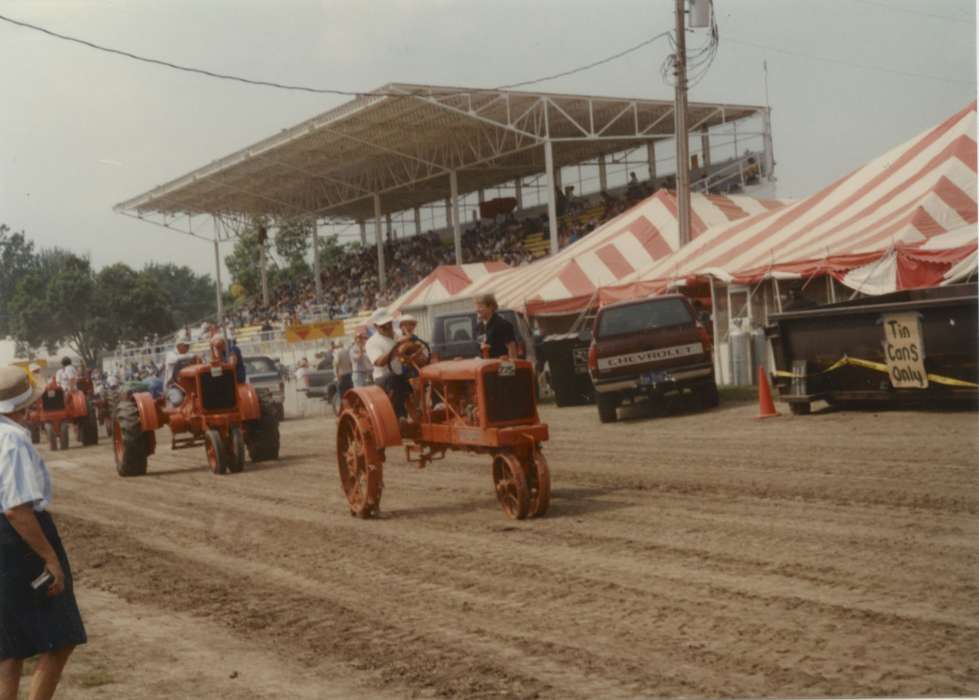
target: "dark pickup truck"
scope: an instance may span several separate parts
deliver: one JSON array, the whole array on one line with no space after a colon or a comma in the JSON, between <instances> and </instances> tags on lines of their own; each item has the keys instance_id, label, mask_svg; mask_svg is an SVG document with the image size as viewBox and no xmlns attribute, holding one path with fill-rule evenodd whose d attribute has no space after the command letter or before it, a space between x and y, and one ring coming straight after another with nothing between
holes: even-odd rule
<instances>
[{"instance_id":1,"label":"dark pickup truck","mask_svg":"<svg viewBox=\"0 0 979 700\"><path fill-rule=\"evenodd\" d=\"M434 361L458 358L474 358L480 356L480 345L476 331L478 319L474 310L470 312L456 312L435 317L431 347ZM536 352L528 321L523 314L509 309L499 309L498 314L513 325L517 338L518 352L521 358L529 360L536 364Z\"/></svg>"},{"instance_id":2,"label":"dark pickup truck","mask_svg":"<svg viewBox=\"0 0 979 700\"><path fill-rule=\"evenodd\" d=\"M266 356L248 356L243 358L247 374L247 381L255 387L257 393L267 395L277 410L279 421L284 420L284 385L278 365L274 360Z\"/></svg>"},{"instance_id":3,"label":"dark pickup truck","mask_svg":"<svg viewBox=\"0 0 979 700\"><path fill-rule=\"evenodd\" d=\"M596 401L600 421L605 423L617 421L617 409L620 404L645 397L651 401L670 395L691 392L698 394L705 408L717 406L718 396L713 367L711 342L705 329L697 322L694 310L688 299L680 294L656 297L613 304L600 309L594 322L593 337L588 356L589 371L596 393Z\"/></svg>"}]
</instances>

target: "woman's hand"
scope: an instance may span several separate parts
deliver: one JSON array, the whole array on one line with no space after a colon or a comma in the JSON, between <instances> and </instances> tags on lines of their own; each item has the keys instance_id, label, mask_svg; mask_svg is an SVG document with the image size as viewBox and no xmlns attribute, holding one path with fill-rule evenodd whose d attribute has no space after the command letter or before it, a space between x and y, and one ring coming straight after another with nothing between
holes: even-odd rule
<instances>
[{"instance_id":1,"label":"woman's hand","mask_svg":"<svg viewBox=\"0 0 979 700\"><path fill-rule=\"evenodd\" d=\"M58 559L56 557L49 561L45 561L45 568L53 576L54 580L49 586L47 590L48 597L53 597L59 595L64 592L65 584L65 575Z\"/></svg>"}]
</instances>

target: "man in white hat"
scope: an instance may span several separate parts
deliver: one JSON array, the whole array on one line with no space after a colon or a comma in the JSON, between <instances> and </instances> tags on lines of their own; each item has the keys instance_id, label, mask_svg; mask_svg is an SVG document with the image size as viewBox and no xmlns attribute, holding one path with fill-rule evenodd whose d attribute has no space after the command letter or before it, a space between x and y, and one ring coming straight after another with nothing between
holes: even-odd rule
<instances>
[{"instance_id":1,"label":"man in white hat","mask_svg":"<svg viewBox=\"0 0 979 700\"><path fill-rule=\"evenodd\" d=\"M396 351L400 343L395 338L393 326L394 318L385 310L376 313L373 322L377 332L370 337L365 346L365 352L373 367L373 375L374 383L383 387L390 397L398 417L406 417L404 403L410 392L410 387L402 374L403 369L396 357Z\"/></svg>"},{"instance_id":2,"label":"man in white hat","mask_svg":"<svg viewBox=\"0 0 979 700\"><path fill-rule=\"evenodd\" d=\"M40 398L43 388L32 383L25 372L17 367L1 367L0 372L0 698L17 698L24 659L39 656L31 682L30 698L52 698L65 665L75 646L86 643L87 638L74 595L70 566L53 520L47 510L52 498L50 474L23 425L29 408Z\"/></svg>"}]
</instances>

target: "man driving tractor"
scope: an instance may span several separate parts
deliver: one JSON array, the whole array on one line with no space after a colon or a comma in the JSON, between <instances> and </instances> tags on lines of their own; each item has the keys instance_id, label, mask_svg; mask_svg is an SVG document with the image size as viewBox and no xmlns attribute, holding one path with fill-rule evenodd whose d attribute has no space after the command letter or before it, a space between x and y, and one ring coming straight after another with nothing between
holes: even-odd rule
<instances>
[{"instance_id":1,"label":"man driving tractor","mask_svg":"<svg viewBox=\"0 0 979 700\"><path fill-rule=\"evenodd\" d=\"M415 323L412 317L408 317L408 332L402 327L402 337L396 340L393 325L394 319L387 311L381 311L374 322L377 332L366 342L365 351L373 366L374 383L382 387L391 398L396 414L400 418L407 418L406 402L412 391L408 376L413 376L410 367L406 367L400 358L410 358L414 364L427 363L427 358L423 360L424 353L421 341L412 333Z\"/></svg>"}]
</instances>

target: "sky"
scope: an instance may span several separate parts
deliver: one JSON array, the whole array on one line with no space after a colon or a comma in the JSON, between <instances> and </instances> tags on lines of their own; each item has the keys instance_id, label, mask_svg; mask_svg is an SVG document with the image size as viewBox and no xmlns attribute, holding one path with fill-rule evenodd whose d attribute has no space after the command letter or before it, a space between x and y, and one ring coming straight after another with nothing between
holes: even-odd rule
<instances>
[{"instance_id":1,"label":"sky","mask_svg":"<svg viewBox=\"0 0 979 700\"><path fill-rule=\"evenodd\" d=\"M102 53L0 21L0 223L25 232L42 246L60 245L90 256L96 268L119 261L138 267L150 261L183 263L202 273L213 273L213 250L206 244L112 212L112 206L344 102L345 98L280 91L190 75ZM0 14L137 54L257 79L363 92L393 82L491 87L547 75L599 60L674 26L673 0L492 0L278 0L0 0ZM715 0L720 41L718 56L705 78L691 92L690 101L764 104L763 61L767 61L778 197L805 197L963 108L977 96L975 0ZM671 48L664 39L605 66L523 89L672 100L673 89L660 78L659 67Z\"/></svg>"}]
</instances>

